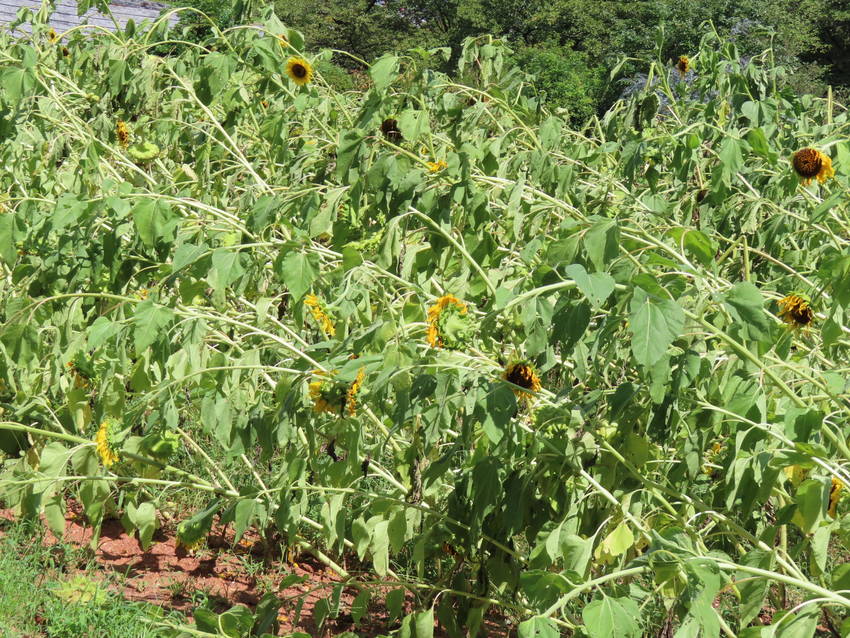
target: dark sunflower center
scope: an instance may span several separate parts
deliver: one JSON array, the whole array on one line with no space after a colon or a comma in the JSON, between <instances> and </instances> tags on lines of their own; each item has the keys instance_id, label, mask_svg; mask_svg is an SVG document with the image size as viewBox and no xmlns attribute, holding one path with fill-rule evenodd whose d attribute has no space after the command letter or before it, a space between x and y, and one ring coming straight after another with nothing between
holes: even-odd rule
<instances>
[{"instance_id":1,"label":"dark sunflower center","mask_svg":"<svg viewBox=\"0 0 850 638\"><path fill-rule=\"evenodd\" d=\"M381 125L381 130L386 138L392 141L399 141L402 136L400 131L398 128L397 120L391 118L383 121Z\"/></svg>"},{"instance_id":2,"label":"dark sunflower center","mask_svg":"<svg viewBox=\"0 0 850 638\"><path fill-rule=\"evenodd\" d=\"M813 318L813 313L810 307L805 304L800 304L791 309L791 318L797 323L805 325L811 322Z\"/></svg>"},{"instance_id":3,"label":"dark sunflower center","mask_svg":"<svg viewBox=\"0 0 850 638\"><path fill-rule=\"evenodd\" d=\"M292 72L295 77L301 79L307 76L307 69L303 65L299 64L294 64L292 67Z\"/></svg>"},{"instance_id":4,"label":"dark sunflower center","mask_svg":"<svg viewBox=\"0 0 850 638\"><path fill-rule=\"evenodd\" d=\"M519 364L512 367L507 374L506 378L510 383L528 389L532 388L532 372L528 366Z\"/></svg>"},{"instance_id":5,"label":"dark sunflower center","mask_svg":"<svg viewBox=\"0 0 850 638\"><path fill-rule=\"evenodd\" d=\"M819 154L814 149L804 149L795 153L793 162L796 172L804 178L808 178L815 177L819 172L822 165L822 161Z\"/></svg>"}]
</instances>

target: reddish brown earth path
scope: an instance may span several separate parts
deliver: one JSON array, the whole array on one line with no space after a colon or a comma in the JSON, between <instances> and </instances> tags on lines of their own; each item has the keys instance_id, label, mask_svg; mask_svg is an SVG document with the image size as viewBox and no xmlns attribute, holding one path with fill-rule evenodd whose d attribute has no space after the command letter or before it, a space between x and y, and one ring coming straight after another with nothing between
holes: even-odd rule
<instances>
[{"instance_id":1,"label":"reddish brown earth path","mask_svg":"<svg viewBox=\"0 0 850 638\"><path fill-rule=\"evenodd\" d=\"M264 555L256 534L247 533L239 543L232 544L233 534L220 526L214 526L205 548L193 552L177 546L174 535L160 529L155 534L151 546L144 552L136 537L127 535L119 520L104 520L93 560L103 569L117 575L111 587L127 600L148 602L169 610L180 611L191 619L193 609L204 600L212 601L211 609L220 613L235 604L243 604L253 609L265 593L273 593L284 602L278 617L281 636L298 630L316 638L329 638L351 630L362 638L378 636L399 627L398 621L390 623L380 603L370 606L368 616L359 627L355 626L349 610L356 593L354 588L343 589L339 618L329 619L319 631L312 620L315 603L329 596L334 585L340 581L339 576L309 555L299 555L291 564L274 560L269 568L253 574L250 567L259 565ZM78 548L86 547L92 539L92 529L86 526L79 504L69 501L63 542ZM511 633L499 622L493 619L483 633L489 637L508 637ZM305 578L303 583L280 588L280 583L289 573ZM44 541L48 546L59 546L59 541L47 530ZM0 510L0 518L15 520L12 510ZM67 565L68 571L81 571L86 565ZM438 628L434 638L445 638ZM299 615L298 604L303 598Z\"/></svg>"}]
</instances>

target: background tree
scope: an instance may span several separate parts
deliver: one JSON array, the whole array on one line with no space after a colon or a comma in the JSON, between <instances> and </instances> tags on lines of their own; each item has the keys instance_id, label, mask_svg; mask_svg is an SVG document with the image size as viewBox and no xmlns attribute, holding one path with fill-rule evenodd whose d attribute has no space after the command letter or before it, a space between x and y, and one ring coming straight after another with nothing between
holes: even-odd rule
<instances>
[{"instance_id":1,"label":"background tree","mask_svg":"<svg viewBox=\"0 0 850 638\"><path fill-rule=\"evenodd\" d=\"M637 0L626 2L608 0L276 0L273 10L284 23L303 32L311 48L338 50L334 62L353 70L385 53L416 47L449 46L457 56L464 38L489 33L510 43L521 66L535 76L535 88L545 95L550 107L568 109L573 122L605 110L623 91L619 84L605 84L608 73L623 57L646 58L656 54L660 35L662 59L671 61L697 51L705 21L711 21L722 38L733 40L743 57L773 46L775 61L792 71L791 83L798 91L824 94L828 82L845 92L850 84L850 0L798 0L706 0L702 2L667 0ZM232 6L207 0L188 0L224 27L234 24L253 8L244 0ZM190 19L195 37L210 29L194 18ZM626 65L625 75L640 69Z\"/></svg>"}]
</instances>

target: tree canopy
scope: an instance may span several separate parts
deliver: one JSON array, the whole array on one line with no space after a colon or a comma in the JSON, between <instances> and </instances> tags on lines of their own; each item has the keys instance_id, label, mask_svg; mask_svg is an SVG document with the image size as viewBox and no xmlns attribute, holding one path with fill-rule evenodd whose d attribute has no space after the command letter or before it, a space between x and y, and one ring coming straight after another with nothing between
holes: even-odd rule
<instances>
[{"instance_id":1,"label":"tree canopy","mask_svg":"<svg viewBox=\"0 0 850 638\"><path fill-rule=\"evenodd\" d=\"M605 82L608 73L623 58L646 58L659 51L669 61L696 51L708 21L721 37L731 39L745 56L772 47L776 62L792 70L792 83L806 91L823 94L831 83L839 93L847 93L850 82L850 0L831 2L824 0L707 0L698 3L669 0L636 0L628 3L610 0L412 0L276 0L275 13L287 25L303 32L311 48L335 50L334 63L352 70L390 51L403 51L413 47L451 47L455 61L464 38L489 33L508 41L514 49L517 63L534 75L550 106L569 108L574 121L605 109L623 88ZM223 28L246 20L253 10L248 0L229 6L209 0L191 0L190 4L204 11ZM196 28L202 30L207 21L195 20Z\"/></svg>"}]
</instances>

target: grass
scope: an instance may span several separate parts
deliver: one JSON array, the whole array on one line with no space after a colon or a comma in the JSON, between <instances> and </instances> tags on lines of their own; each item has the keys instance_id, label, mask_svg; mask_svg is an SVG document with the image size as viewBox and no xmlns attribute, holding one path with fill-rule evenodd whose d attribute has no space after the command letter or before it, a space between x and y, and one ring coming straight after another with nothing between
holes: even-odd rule
<instances>
[{"instance_id":1,"label":"grass","mask_svg":"<svg viewBox=\"0 0 850 638\"><path fill-rule=\"evenodd\" d=\"M76 573L69 573L68 566L76 564L75 555L79 550L63 545L48 547L43 544L40 527L27 522L10 524L3 532L0 541L0 637L13 638L156 638L165 634L151 626L150 621L163 615L161 608L144 603L129 602L108 589L109 581L102 572L90 567Z\"/></svg>"}]
</instances>

